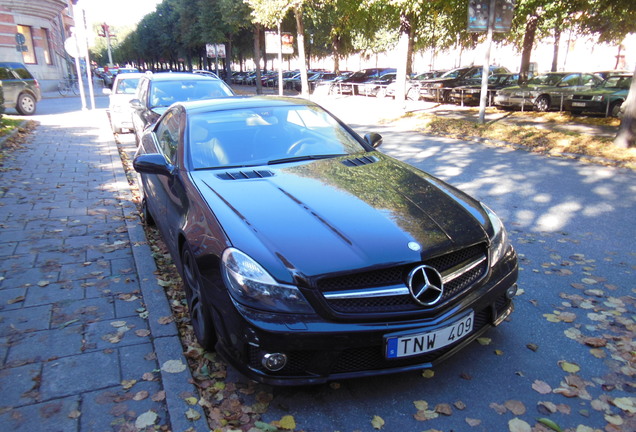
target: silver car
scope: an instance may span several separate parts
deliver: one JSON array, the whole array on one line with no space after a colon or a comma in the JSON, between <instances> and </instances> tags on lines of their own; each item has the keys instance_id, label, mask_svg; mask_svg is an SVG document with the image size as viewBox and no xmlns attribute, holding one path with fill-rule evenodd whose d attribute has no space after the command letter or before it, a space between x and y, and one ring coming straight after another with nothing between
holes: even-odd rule
<instances>
[{"instance_id":1,"label":"silver car","mask_svg":"<svg viewBox=\"0 0 636 432\"><path fill-rule=\"evenodd\" d=\"M133 110L129 102L135 97L137 86L140 79L143 75L142 73L118 73L115 79L112 89L104 89L104 93L109 95L110 99L108 113L110 120L113 133L116 134L124 133L133 131L132 114Z\"/></svg>"},{"instance_id":2,"label":"silver car","mask_svg":"<svg viewBox=\"0 0 636 432\"><path fill-rule=\"evenodd\" d=\"M508 87L498 91L494 100L495 106L509 108L533 109L543 112L553 109L558 109L562 110L567 96L580 91L587 90L602 82L601 78L591 73L569 72L552 72L540 75L529 80L526 85Z\"/></svg>"}]
</instances>

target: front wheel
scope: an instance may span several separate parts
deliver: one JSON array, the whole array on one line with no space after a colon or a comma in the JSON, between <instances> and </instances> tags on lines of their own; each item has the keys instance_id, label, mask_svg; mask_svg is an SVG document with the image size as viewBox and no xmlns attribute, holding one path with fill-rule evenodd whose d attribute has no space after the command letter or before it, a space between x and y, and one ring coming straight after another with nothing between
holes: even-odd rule
<instances>
[{"instance_id":1,"label":"front wheel","mask_svg":"<svg viewBox=\"0 0 636 432\"><path fill-rule=\"evenodd\" d=\"M16 110L22 115L31 115L35 113L36 109L36 101L35 97L28 93L23 93L19 95L16 106Z\"/></svg>"},{"instance_id":2,"label":"front wheel","mask_svg":"<svg viewBox=\"0 0 636 432\"><path fill-rule=\"evenodd\" d=\"M549 110L550 106L550 101L549 97L544 95L545 96L541 96L536 100L535 105L536 112L537 111L542 112L546 112Z\"/></svg>"},{"instance_id":3,"label":"front wheel","mask_svg":"<svg viewBox=\"0 0 636 432\"><path fill-rule=\"evenodd\" d=\"M621 101L616 101L618 102L615 102L610 105L608 114L612 117L619 117L620 111L620 110L622 103Z\"/></svg>"},{"instance_id":4,"label":"front wheel","mask_svg":"<svg viewBox=\"0 0 636 432\"><path fill-rule=\"evenodd\" d=\"M204 288L195 258L189 246L187 244L183 246L181 258L183 276L188 307L192 326L196 337L202 347L207 350L213 350L216 342L217 338L213 323L210 307L206 302L202 292Z\"/></svg>"}]
</instances>

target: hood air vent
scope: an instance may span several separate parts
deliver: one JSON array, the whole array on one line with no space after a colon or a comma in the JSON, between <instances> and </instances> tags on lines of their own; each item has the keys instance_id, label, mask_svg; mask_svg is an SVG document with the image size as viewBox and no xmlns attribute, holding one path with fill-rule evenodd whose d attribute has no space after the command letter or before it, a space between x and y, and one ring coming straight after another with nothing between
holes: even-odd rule
<instances>
[{"instance_id":1,"label":"hood air vent","mask_svg":"<svg viewBox=\"0 0 636 432\"><path fill-rule=\"evenodd\" d=\"M365 156L363 157L343 160L341 163L349 167L353 167L371 164L377 162L378 158L374 156Z\"/></svg>"},{"instance_id":2,"label":"hood air vent","mask_svg":"<svg viewBox=\"0 0 636 432\"><path fill-rule=\"evenodd\" d=\"M244 171L240 170L238 171L230 171L219 174L217 174L217 177L223 180L235 180L254 179L270 177L274 175L272 171L266 170L248 170Z\"/></svg>"}]
</instances>

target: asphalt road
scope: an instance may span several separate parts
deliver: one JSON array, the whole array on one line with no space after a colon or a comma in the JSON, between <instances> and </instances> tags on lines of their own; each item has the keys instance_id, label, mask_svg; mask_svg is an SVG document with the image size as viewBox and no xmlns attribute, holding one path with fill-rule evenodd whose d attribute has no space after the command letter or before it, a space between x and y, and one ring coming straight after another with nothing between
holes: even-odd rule
<instances>
[{"instance_id":1,"label":"asphalt road","mask_svg":"<svg viewBox=\"0 0 636 432\"><path fill-rule=\"evenodd\" d=\"M487 340L472 345L448 361L433 368L433 375L419 372L338 382L320 386L270 389L274 397L262 419L268 423L292 415L298 431L437 431L527 431L545 417L565 431L636 431L636 379L634 333L636 329L636 230L632 221L636 210L636 173L629 170L592 165L573 160L551 158L522 151L412 133L399 122L377 123L381 116L393 117L402 107L389 101L349 98L318 101L360 132L378 131L385 137L382 151L433 174L484 201L503 218L520 258L519 294L515 311L509 320L486 334ZM74 111L81 107L78 98L46 99L38 105L38 114ZM107 98L97 97L97 108L106 107Z\"/></svg>"}]
</instances>

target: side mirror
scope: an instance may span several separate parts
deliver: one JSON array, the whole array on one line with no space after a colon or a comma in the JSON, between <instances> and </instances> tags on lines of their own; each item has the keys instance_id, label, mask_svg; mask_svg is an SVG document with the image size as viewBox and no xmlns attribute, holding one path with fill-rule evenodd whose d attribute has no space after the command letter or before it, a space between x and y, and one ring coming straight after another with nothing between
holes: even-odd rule
<instances>
[{"instance_id":1,"label":"side mirror","mask_svg":"<svg viewBox=\"0 0 636 432\"><path fill-rule=\"evenodd\" d=\"M373 133L369 133L364 136L365 141L374 148L375 148L379 147L382 143L383 139L381 135L377 133L371 132Z\"/></svg>"},{"instance_id":2,"label":"side mirror","mask_svg":"<svg viewBox=\"0 0 636 432\"><path fill-rule=\"evenodd\" d=\"M130 106L134 109L138 110L143 108L143 107L140 100L136 98L131 100L130 101Z\"/></svg>"},{"instance_id":3,"label":"side mirror","mask_svg":"<svg viewBox=\"0 0 636 432\"><path fill-rule=\"evenodd\" d=\"M133 168L139 173L161 175L172 176L174 171L174 166L168 162L164 156L160 154L144 154L136 157L133 161Z\"/></svg>"}]
</instances>

